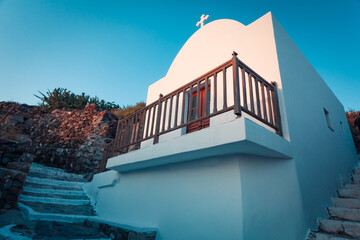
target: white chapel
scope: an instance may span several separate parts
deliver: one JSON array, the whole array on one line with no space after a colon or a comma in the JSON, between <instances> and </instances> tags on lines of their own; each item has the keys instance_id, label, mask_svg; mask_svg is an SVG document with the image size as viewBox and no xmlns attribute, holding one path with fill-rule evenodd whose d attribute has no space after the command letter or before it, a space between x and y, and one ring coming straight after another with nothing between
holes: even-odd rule
<instances>
[{"instance_id":1,"label":"white chapel","mask_svg":"<svg viewBox=\"0 0 360 240\"><path fill-rule=\"evenodd\" d=\"M99 217L103 220L140 229L156 229L158 240L304 240L308 230L317 226L317 217L326 215L325 208L338 187L348 180L357 158L343 106L270 12L248 25L228 19L204 22L209 17L204 15L198 24L199 28L185 43L173 61L165 76L149 86L146 107L119 122L116 139L107 147L107 171L95 175L93 180L86 185L86 190L94 201Z\"/></svg>"}]
</instances>

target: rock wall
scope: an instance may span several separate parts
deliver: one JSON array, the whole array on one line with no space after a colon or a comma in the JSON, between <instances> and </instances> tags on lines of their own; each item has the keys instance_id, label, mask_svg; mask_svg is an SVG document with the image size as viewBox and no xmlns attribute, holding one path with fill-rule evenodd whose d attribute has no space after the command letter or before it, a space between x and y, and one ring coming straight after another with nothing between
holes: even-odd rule
<instances>
[{"instance_id":1,"label":"rock wall","mask_svg":"<svg viewBox=\"0 0 360 240\"><path fill-rule=\"evenodd\" d=\"M0 102L0 211L6 209L10 209L16 206L17 199L20 194L32 161L44 164L53 167L61 168L71 172L82 174L87 174L89 179L92 178L92 175L101 171L100 167L103 155L102 149L106 145L115 137L117 120L117 117L109 111L99 111L94 104L87 105L84 110L66 110L60 109L47 113L41 112L37 107L11 102Z\"/></svg>"},{"instance_id":2,"label":"rock wall","mask_svg":"<svg viewBox=\"0 0 360 240\"><path fill-rule=\"evenodd\" d=\"M32 146L31 141L18 142L14 141L4 138L0 138L0 213L5 210L14 208L16 206L17 200L22 191L23 186L25 182L26 176L29 170L31 164L34 158L32 154Z\"/></svg>"},{"instance_id":3,"label":"rock wall","mask_svg":"<svg viewBox=\"0 0 360 240\"><path fill-rule=\"evenodd\" d=\"M30 137L30 131L33 124L32 119L37 108L21 104L10 102L0 102L0 212L10 209L15 207L25 181L27 173L34 158L33 154L33 143Z\"/></svg>"},{"instance_id":4,"label":"rock wall","mask_svg":"<svg viewBox=\"0 0 360 240\"><path fill-rule=\"evenodd\" d=\"M31 130L30 137L36 143L35 158L35 162L42 163L48 166L61 168L74 173L91 175L100 172L100 167L103 155L102 149L106 145L115 137L116 131L117 117L109 111L99 111L93 103L87 106L82 110L55 110L50 113L37 113L34 117L34 122Z\"/></svg>"},{"instance_id":5,"label":"rock wall","mask_svg":"<svg viewBox=\"0 0 360 240\"><path fill-rule=\"evenodd\" d=\"M100 111L94 104L90 104L81 110L70 110L58 109L48 113L42 112L36 107L10 102L0 102L0 137L5 138L19 142L30 141L35 148L34 155L34 161L49 166L61 168L74 173L91 175L101 171L100 167L103 155L103 147L109 143L115 137L117 121L117 116L108 111Z\"/></svg>"}]
</instances>

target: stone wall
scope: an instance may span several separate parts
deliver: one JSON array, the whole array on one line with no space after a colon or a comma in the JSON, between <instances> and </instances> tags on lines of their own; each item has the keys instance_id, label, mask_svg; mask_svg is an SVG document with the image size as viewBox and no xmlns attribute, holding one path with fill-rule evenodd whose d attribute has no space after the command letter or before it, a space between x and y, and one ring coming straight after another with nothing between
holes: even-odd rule
<instances>
[{"instance_id":1,"label":"stone wall","mask_svg":"<svg viewBox=\"0 0 360 240\"><path fill-rule=\"evenodd\" d=\"M21 193L22 189L24 183L31 164L34 157L31 153L32 153L32 144L31 140L20 142L13 141L5 138L0 138L0 212L9 209L14 208L16 205L18 197Z\"/></svg>"},{"instance_id":2,"label":"stone wall","mask_svg":"<svg viewBox=\"0 0 360 240\"><path fill-rule=\"evenodd\" d=\"M33 154L33 143L30 137L30 131L33 124L33 118L36 108L23 104L19 104L12 102L0 102L0 212L10 209L15 207L25 181L27 173L34 158Z\"/></svg>"},{"instance_id":3,"label":"stone wall","mask_svg":"<svg viewBox=\"0 0 360 240\"><path fill-rule=\"evenodd\" d=\"M89 179L96 173L101 171L100 167L103 155L102 149L106 145L115 137L117 120L117 117L109 111L99 111L94 104L87 105L84 110L67 110L61 109L55 110L49 113L41 112L38 107L12 102L0 102L0 209L10 209L16 206L17 199L20 193L28 171L32 161L44 164L48 166L60 168L64 169L70 172L81 174L87 174Z\"/></svg>"},{"instance_id":4,"label":"stone wall","mask_svg":"<svg viewBox=\"0 0 360 240\"><path fill-rule=\"evenodd\" d=\"M84 174L92 174L100 172L100 167L103 155L102 149L115 137L116 131L117 117L109 111L99 111L93 103L87 106L82 110L64 110L60 109L47 113L35 113L33 126L31 129L30 137L36 143L35 158L35 162L41 163L53 167L61 168L73 173Z\"/></svg>"}]
</instances>

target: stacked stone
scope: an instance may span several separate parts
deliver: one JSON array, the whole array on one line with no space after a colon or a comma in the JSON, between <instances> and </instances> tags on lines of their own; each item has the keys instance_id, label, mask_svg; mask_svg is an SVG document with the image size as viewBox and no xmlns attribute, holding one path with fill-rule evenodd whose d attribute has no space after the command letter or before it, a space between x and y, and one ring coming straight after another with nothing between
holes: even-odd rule
<instances>
[{"instance_id":1,"label":"stacked stone","mask_svg":"<svg viewBox=\"0 0 360 240\"><path fill-rule=\"evenodd\" d=\"M20 142L26 141L30 139L30 130L33 124L33 117L36 111L37 113L37 108L33 106L29 106L25 104L20 104L13 102L0 102L0 137L14 140Z\"/></svg>"},{"instance_id":2,"label":"stacked stone","mask_svg":"<svg viewBox=\"0 0 360 240\"><path fill-rule=\"evenodd\" d=\"M23 186L28 172L31 164L33 160L31 140L20 142L13 141L5 138L0 138L0 212L16 207L17 200L22 191Z\"/></svg>"},{"instance_id":3,"label":"stacked stone","mask_svg":"<svg viewBox=\"0 0 360 240\"><path fill-rule=\"evenodd\" d=\"M36 155L35 161L53 167L62 168L74 173L83 174L93 174L99 172L103 154L102 150L115 136L116 131L117 117L109 111L99 111L94 104L89 104L82 110L55 110L50 113L34 115L34 124L31 130L31 137L37 144L35 155Z\"/></svg>"},{"instance_id":4,"label":"stacked stone","mask_svg":"<svg viewBox=\"0 0 360 240\"><path fill-rule=\"evenodd\" d=\"M112 239L117 240L155 240L156 238L156 231L141 232L137 232L125 229L108 224L104 223L86 220L83 224L84 226L103 233L108 236Z\"/></svg>"}]
</instances>

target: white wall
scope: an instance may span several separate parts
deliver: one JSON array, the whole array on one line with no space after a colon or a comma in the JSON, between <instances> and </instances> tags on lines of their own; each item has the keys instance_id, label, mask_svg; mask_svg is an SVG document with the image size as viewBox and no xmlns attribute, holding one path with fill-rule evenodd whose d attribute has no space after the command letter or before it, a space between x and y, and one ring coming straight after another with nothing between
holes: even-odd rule
<instances>
[{"instance_id":1,"label":"white wall","mask_svg":"<svg viewBox=\"0 0 360 240\"><path fill-rule=\"evenodd\" d=\"M354 146L343 107L316 71L286 33L275 18L273 16L274 33L281 77L282 81L283 93L286 109L290 137L296 169L299 180L303 204L308 227L316 228L316 218L326 216L325 207L330 205L330 197L336 194L336 190L340 185L342 179L348 181L348 178L357 160L356 154ZM334 131L331 131L328 127L324 112L324 107L329 112ZM340 121L343 123L345 132L343 132Z\"/></svg>"},{"instance_id":2,"label":"white wall","mask_svg":"<svg viewBox=\"0 0 360 240\"><path fill-rule=\"evenodd\" d=\"M97 201L96 207L100 217L104 219L138 227L151 227L159 229L158 239L182 240L186 239L207 240L259 239L276 240L300 239L304 223L301 199L294 162L282 159L268 159L261 157L233 155L214 158L210 158L125 173L115 173L111 171L95 175L93 183L87 185L87 190ZM118 175L120 180L114 187L97 188L98 185L106 184L106 178L115 179L114 175Z\"/></svg>"},{"instance_id":3,"label":"white wall","mask_svg":"<svg viewBox=\"0 0 360 240\"><path fill-rule=\"evenodd\" d=\"M238 163L233 159L225 160L217 158L170 165L125 173L120 174L120 180L114 187L97 188L98 184L114 177L114 171L107 172L95 175L93 182L87 185L87 190L97 202L96 208L101 218L123 224L132 225L138 227L154 227L160 229L157 239L175 240L194 239L203 240L218 239L242 239L242 202L239 168Z\"/></svg>"}]
</instances>

